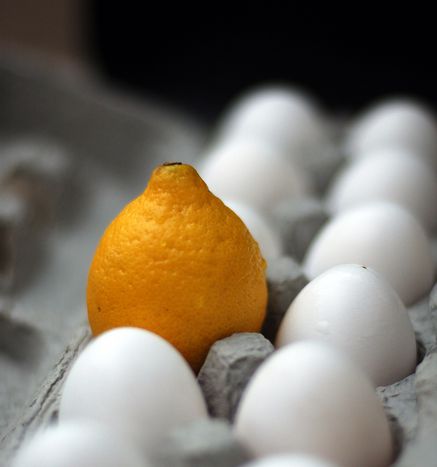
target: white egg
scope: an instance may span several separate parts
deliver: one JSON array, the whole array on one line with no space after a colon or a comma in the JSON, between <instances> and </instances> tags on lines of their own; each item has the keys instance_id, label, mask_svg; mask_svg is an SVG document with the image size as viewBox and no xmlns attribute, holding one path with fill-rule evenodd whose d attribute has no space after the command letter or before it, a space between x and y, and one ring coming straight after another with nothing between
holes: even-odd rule
<instances>
[{"instance_id":1,"label":"white egg","mask_svg":"<svg viewBox=\"0 0 437 467\"><path fill-rule=\"evenodd\" d=\"M62 393L59 414L60 421L87 419L103 423L126 434L129 439L133 439L146 451L163 435L176 426L207 416L206 406L199 387L192 371L182 356L165 340L149 331L136 328L116 328L101 335L91 342L74 363L65 383Z\"/></svg>"},{"instance_id":2,"label":"white egg","mask_svg":"<svg viewBox=\"0 0 437 467\"><path fill-rule=\"evenodd\" d=\"M411 213L398 205L386 202L374 202L350 209L333 217L319 232L308 249L303 264L304 270L309 278L312 279L334 266L340 264L361 264L369 267L384 275L406 305L411 305L423 297L431 288L433 281L433 267L430 241L423 228Z\"/></svg>"},{"instance_id":3,"label":"white egg","mask_svg":"<svg viewBox=\"0 0 437 467\"><path fill-rule=\"evenodd\" d=\"M434 118L428 110L416 102L407 100L388 100L373 107L357 121L351 130L346 143L346 151L353 156L364 156L370 151L383 147L393 147L408 150L422 157L437 170L437 130Z\"/></svg>"},{"instance_id":4,"label":"white egg","mask_svg":"<svg viewBox=\"0 0 437 467\"><path fill-rule=\"evenodd\" d=\"M314 103L301 92L285 87L267 87L259 89L244 96L236 103L224 120L221 136L222 140L257 139L273 146L288 157L302 159L309 153L321 150L327 139L325 125Z\"/></svg>"},{"instance_id":5,"label":"white egg","mask_svg":"<svg viewBox=\"0 0 437 467\"><path fill-rule=\"evenodd\" d=\"M244 203L231 200L223 200L224 204L227 206L239 216L258 243L262 254L267 259L273 259L281 256L283 250L282 243L278 233L271 227L268 221L262 213Z\"/></svg>"},{"instance_id":6,"label":"white egg","mask_svg":"<svg viewBox=\"0 0 437 467\"><path fill-rule=\"evenodd\" d=\"M282 157L270 147L264 144L246 140L231 143L216 147L211 153L207 154L203 163L199 168L199 172L211 191L221 199L231 199L243 202L260 209L268 209L275 203L283 199L303 196L310 191L308 178L301 170Z\"/></svg>"},{"instance_id":7,"label":"white egg","mask_svg":"<svg viewBox=\"0 0 437 467\"><path fill-rule=\"evenodd\" d=\"M276 340L276 346L281 347L295 341L306 339L319 339L336 346L354 360L367 374L377 386L389 385L404 378L415 371L417 356L415 334L406 309L397 294L390 285L382 276L371 270L359 265L345 265L333 267L310 282L298 295L288 309L281 324Z\"/></svg>"},{"instance_id":8,"label":"white egg","mask_svg":"<svg viewBox=\"0 0 437 467\"><path fill-rule=\"evenodd\" d=\"M338 467L338 465L327 461L316 458L312 456L293 454L289 455L284 455L270 456L253 461L244 465L243 467Z\"/></svg>"},{"instance_id":9,"label":"white egg","mask_svg":"<svg viewBox=\"0 0 437 467\"><path fill-rule=\"evenodd\" d=\"M378 148L369 154L346 167L336 178L328 195L328 204L332 212L336 213L357 205L372 201L389 201L397 203L408 209L422 224L429 231L435 230L437 226L437 177L429 168L427 164L418 158L402 149L386 148Z\"/></svg>"},{"instance_id":10,"label":"white egg","mask_svg":"<svg viewBox=\"0 0 437 467\"><path fill-rule=\"evenodd\" d=\"M348 357L333 347L321 342L308 340L292 344L277 351L260 366L243 394L236 416L235 429L236 436L258 457L274 454L299 452L320 457L347 467L387 467L392 459L392 444L389 426L382 406L369 379Z\"/></svg>"},{"instance_id":11,"label":"white egg","mask_svg":"<svg viewBox=\"0 0 437 467\"><path fill-rule=\"evenodd\" d=\"M87 422L68 423L50 427L44 431L40 432L31 440L20 449L12 463L12 467L126 467L146 467L151 465L129 440L101 425Z\"/></svg>"}]
</instances>

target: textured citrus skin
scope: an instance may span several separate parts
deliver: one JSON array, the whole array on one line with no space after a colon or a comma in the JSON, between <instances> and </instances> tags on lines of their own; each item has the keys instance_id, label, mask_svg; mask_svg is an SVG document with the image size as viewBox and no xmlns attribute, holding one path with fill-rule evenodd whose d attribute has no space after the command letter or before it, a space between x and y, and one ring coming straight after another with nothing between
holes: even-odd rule
<instances>
[{"instance_id":1,"label":"textured citrus skin","mask_svg":"<svg viewBox=\"0 0 437 467\"><path fill-rule=\"evenodd\" d=\"M266 263L262 257L258 245L240 219L216 197L209 190L192 166L181 164L168 164L156 168L144 193L127 205L107 228L98 246L89 272L87 294L88 315L93 334L97 335L111 328L121 326L137 326L154 332L171 342L184 356L196 372L200 368L210 347L216 340L237 332L255 332L260 330L265 316L267 293L265 274Z\"/></svg>"}]
</instances>

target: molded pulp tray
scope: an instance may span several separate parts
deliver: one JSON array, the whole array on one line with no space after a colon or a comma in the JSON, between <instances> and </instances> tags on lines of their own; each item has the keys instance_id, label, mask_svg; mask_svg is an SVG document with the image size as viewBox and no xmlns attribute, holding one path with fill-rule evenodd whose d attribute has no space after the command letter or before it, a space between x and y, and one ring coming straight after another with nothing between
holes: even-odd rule
<instances>
[{"instance_id":1,"label":"molded pulp tray","mask_svg":"<svg viewBox=\"0 0 437 467\"><path fill-rule=\"evenodd\" d=\"M64 69L53 72L31 63L23 63L0 56L0 162L6 149L15 144L23 144L35 151L50 150L61 164L49 178L48 192L53 189L59 199L53 216L48 216L41 225L29 224L21 242L18 234L15 246L14 271L9 271L2 242L8 215L0 192L0 466L7 463L21 444L56 415L59 391L68 368L89 339L85 308L85 286L88 269L96 244L104 228L126 203L143 190L153 167L165 161L193 162L200 149L204 136L203 130L185 117L145 102L140 103L106 92L89 79L85 80ZM377 390L393 425L401 451L394 465L417 467L437 466L437 357L434 327L437 323L426 298L409 310L419 343L426 353L415 374L396 384ZM9 273L13 275L13 281L8 281Z\"/></svg>"}]
</instances>

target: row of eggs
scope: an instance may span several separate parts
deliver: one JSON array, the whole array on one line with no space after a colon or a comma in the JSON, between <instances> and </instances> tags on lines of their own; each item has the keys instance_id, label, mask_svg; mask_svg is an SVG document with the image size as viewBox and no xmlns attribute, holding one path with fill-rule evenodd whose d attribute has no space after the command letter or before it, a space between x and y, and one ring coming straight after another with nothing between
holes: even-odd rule
<instances>
[{"instance_id":1,"label":"row of eggs","mask_svg":"<svg viewBox=\"0 0 437 467\"><path fill-rule=\"evenodd\" d=\"M329 189L325 203L333 216L312 244L303 263L306 274L313 279L292 303L277 334L276 347L282 347L257 370L241 400L234 426L235 435L259 457L291 452L317 456L324 460L285 457L258 461L253 466L387 466L393 458L390 430L381 405L374 392L375 386L393 383L413 372L416 364L416 339L405 307L421 298L433 284L433 268L428 234L435 228L436 183L433 171L436 165L437 138L432 119L422 108L407 102L392 102L370 112L348 131L343 147L350 161ZM41 458L47 467L73 465L144 465L152 446L173 427L207 415L205 404L195 378L181 356L167 342L144 330L122 328L106 333L92 342L73 366L63 390L59 425L45 432L19 453L13 467L31 467ZM314 161L337 151L330 138L334 130L327 125L309 99L288 89L258 92L240 102L225 121L213 148L204 158L199 171L211 189L246 222L268 259L282 255L279 237L266 219L269 211L278 202L315 194ZM56 458L52 445L58 444Z\"/></svg>"},{"instance_id":2,"label":"row of eggs","mask_svg":"<svg viewBox=\"0 0 437 467\"><path fill-rule=\"evenodd\" d=\"M20 450L12 465L16 467L67 467L79 465L83 467L117 466L134 467L153 465L153 450L170 430L190 422L208 417L205 403L199 386L192 371L179 352L166 341L151 332L136 328L118 328L100 335L84 350L73 365L63 388L60 404L58 424L41 432ZM236 438L259 459L244 467L282 467L388 466L393 457L390 428L383 409L367 376L343 353L321 342L306 340L285 347L275 352L256 372L243 395L233 428Z\"/></svg>"},{"instance_id":3,"label":"row of eggs","mask_svg":"<svg viewBox=\"0 0 437 467\"><path fill-rule=\"evenodd\" d=\"M284 250L280 236L268 216L279 204L320 195L315 189L314 168L318 164L324 169L323 161L333 152L344 152L346 161L331 181L322 201L331 218L311 244L303 261L305 273L312 279L336 264L355 263L370 266L385 276L407 306L416 302L430 290L434 277L433 253L429 236L435 234L437 226L437 129L432 115L421 105L407 100L389 101L373 108L350 126L335 132L308 98L292 90L272 88L256 92L242 99L225 118L214 144L203 155L199 170L210 189L241 217L259 243L264 256L269 260L280 256Z\"/></svg>"},{"instance_id":4,"label":"row of eggs","mask_svg":"<svg viewBox=\"0 0 437 467\"><path fill-rule=\"evenodd\" d=\"M423 106L408 100L389 101L373 108L339 134L335 143L334 132L312 102L301 94L283 88L259 91L244 98L234 107L225 119L216 142L205 154L200 171L211 190L243 219L259 243L264 256L272 260L283 252L281 240L269 219L269 212L281 203L315 194L309 160L326 158L333 151L344 151L346 161L334 177L323 199L331 218L321 229L310 245L303 260L303 269L311 282L292 303L282 322L276 341L277 347L301 339L321 338L340 347L360 365L376 385L392 384L413 372L416 364L416 348L414 332L405 307L425 297L433 285L435 269L430 238L437 226L437 129L432 115Z\"/></svg>"},{"instance_id":5,"label":"row of eggs","mask_svg":"<svg viewBox=\"0 0 437 467\"><path fill-rule=\"evenodd\" d=\"M375 385L391 384L413 373L417 362L417 352L414 332L405 307L425 297L433 285L435 271L430 236L437 232L437 129L433 116L421 105L407 100L389 101L374 108L346 129L335 145L332 130L312 103L303 96L284 89L272 89L250 95L235 106L225 120L216 142L204 156L200 171L211 190L220 197L246 222L267 258L274 258L282 253L281 239L268 220L268 213L281 202L321 194L313 171L317 163L324 169L323 159L337 150L345 154L345 162L333 179L322 200L332 218L321 230L310 246L303 261L304 272L312 281L292 303L279 329L275 345L280 346L303 339L322 339L339 347L364 369ZM263 440L260 436L255 444L262 447ZM359 266L346 263L365 265L360 271ZM293 436L285 430L285 436Z\"/></svg>"},{"instance_id":6,"label":"row of eggs","mask_svg":"<svg viewBox=\"0 0 437 467\"><path fill-rule=\"evenodd\" d=\"M337 179L328 197L328 203L333 213L350 206L376 199L381 199L403 203L429 228L435 227L437 208L428 203L437 195L435 175L437 168L437 131L433 117L426 109L410 101L388 101L371 110L351 126L343 129L339 138L338 131L334 131L312 102L292 90L274 88L251 93L234 106L226 117L212 145L204 154L200 172L212 191L222 199L238 199L258 208L269 208L280 199L314 193L316 182L312 177L315 163L323 164L333 153L344 153L349 163Z\"/></svg>"}]
</instances>

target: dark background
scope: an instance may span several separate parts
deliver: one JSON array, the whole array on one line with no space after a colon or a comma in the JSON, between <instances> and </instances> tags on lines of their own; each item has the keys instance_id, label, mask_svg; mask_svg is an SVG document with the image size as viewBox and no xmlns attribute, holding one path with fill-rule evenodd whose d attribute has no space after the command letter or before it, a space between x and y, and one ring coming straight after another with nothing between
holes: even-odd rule
<instances>
[{"instance_id":1,"label":"dark background","mask_svg":"<svg viewBox=\"0 0 437 467\"><path fill-rule=\"evenodd\" d=\"M0 48L16 47L47 54L52 58L69 62L98 73L101 79L116 87L127 89L135 93L164 100L207 119L214 119L236 94L258 84L272 82L292 83L314 94L324 106L335 111L356 111L383 96L404 94L418 98L437 108L436 35L436 14L417 2L401 6L399 2L390 8L387 3L372 4L368 2L321 6L313 2L204 2L200 4L159 0L152 1L56 0L0 0Z\"/></svg>"},{"instance_id":2,"label":"dark background","mask_svg":"<svg viewBox=\"0 0 437 467\"><path fill-rule=\"evenodd\" d=\"M95 0L92 5L88 32L92 46L91 53L103 75L112 82L142 93L154 94L208 118L214 118L235 95L253 85L269 82L290 82L314 94L326 108L338 111L355 111L381 97L389 95L409 95L420 99L435 107L437 102L436 45L436 28L433 14L411 4L404 8L398 6L384 12L381 5L372 6L368 3L348 5L334 12L331 5L326 11L315 4L260 2L243 2L227 5L221 2L204 2L204 7L177 7L169 2L136 6Z\"/></svg>"}]
</instances>

